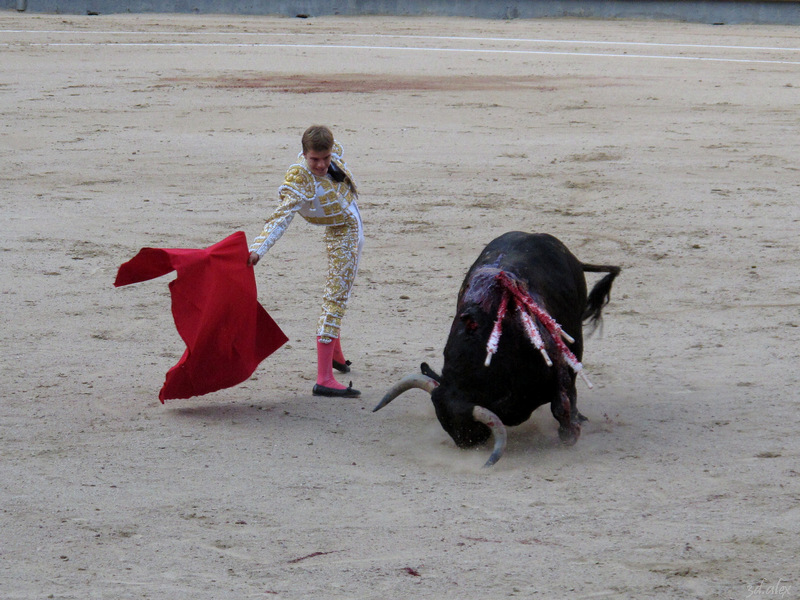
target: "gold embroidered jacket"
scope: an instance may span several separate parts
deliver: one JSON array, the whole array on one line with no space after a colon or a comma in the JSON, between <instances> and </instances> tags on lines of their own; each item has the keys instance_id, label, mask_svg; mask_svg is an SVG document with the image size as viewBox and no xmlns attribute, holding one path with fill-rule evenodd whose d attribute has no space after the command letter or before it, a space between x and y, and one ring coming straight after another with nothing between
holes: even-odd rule
<instances>
[{"instance_id":1,"label":"gold embroidered jacket","mask_svg":"<svg viewBox=\"0 0 800 600\"><path fill-rule=\"evenodd\" d=\"M280 201L276 209L267 221L261 234L254 239L249 249L262 256L273 246L286 230L297 212L310 223L323 226L333 226L344 225L352 219L358 194L354 179L342 158L342 148L336 141L332 150L332 162L345 176L344 181L338 182L327 176L321 177L313 175L301 153L299 162L290 166L285 175L284 182L278 189Z\"/></svg>"}]
</instances>

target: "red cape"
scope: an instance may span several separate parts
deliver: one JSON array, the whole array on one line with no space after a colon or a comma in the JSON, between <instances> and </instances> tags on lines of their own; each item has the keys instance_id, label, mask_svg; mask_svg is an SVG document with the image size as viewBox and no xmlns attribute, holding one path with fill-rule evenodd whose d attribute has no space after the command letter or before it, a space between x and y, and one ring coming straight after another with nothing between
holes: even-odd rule
<instances>
[{"instance_id":1,"label":"red cape","mask_svg":"<svg viewBox=\"0 0 800 600\"><path fill-rule=\"evenodd\" d=\"M261 361L289 340L258 301L253 267L247 265L249 251L245 234L240 231L205 249L172 249L142 248L135 257L120 267L114 285L121 286L152 279L176 270L177 278L169 283L172 300L172 310L176 327L187 347L180 361L168 371L158 399L163 403L167 399L187 398L234 386L250 377Z\"/></svg>"}]
</instances>

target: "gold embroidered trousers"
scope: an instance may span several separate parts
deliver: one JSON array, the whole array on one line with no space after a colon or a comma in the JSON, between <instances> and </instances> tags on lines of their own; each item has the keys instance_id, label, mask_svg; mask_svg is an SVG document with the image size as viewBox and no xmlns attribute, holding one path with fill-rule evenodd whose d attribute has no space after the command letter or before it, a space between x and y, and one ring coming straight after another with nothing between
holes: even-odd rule
<instances>
[{"instance_id":1,"label":"gold embroidered trousers","mask_svg":"<svg viewBox=\"0 0 800 600\"><path fill-rule=\"evenodd\" d=\"M321 315L318 322L317 335L322 342L328 342L332 338L338 338L342 320L357 272L363 243L363 227L354 202L351 206L350 217L345 225L326 227L325 236L328 264L328 271L323 296Z\"/></svg>"}]
</instances>

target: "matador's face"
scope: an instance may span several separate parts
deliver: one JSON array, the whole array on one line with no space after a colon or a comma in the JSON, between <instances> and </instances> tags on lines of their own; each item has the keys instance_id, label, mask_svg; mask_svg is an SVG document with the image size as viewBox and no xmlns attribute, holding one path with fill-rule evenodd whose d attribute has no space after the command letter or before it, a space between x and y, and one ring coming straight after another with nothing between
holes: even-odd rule
<instances>
[{"instance_id":1,"label":"matador's face","mask_svg":"<svg viewBox=\"0 0 800 600\"><path fill-rule=\"evenodd\" d=\"M326 175L331 162L332 154L330 150L323 151L309 150L304 153L307 164L314 175L321 177Z\"/></svg>"}]
</instances>

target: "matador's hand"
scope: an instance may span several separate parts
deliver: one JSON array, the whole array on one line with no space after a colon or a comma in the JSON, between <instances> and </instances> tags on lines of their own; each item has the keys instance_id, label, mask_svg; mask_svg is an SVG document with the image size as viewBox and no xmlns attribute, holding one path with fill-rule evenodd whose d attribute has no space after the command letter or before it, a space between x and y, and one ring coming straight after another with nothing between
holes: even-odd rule
<instances>
[{"instance_id":1,"label":"matador's hand","mask_svg":"<svg viewBox=\"0 0 800 600\"><path fill-rule=\"evenodd\" d=\"M256 252L251 252L248 258L247 262L248 266L253 266L257 264L258 263L260 259L260 255Z\"/></svg>"}]
</instances>

